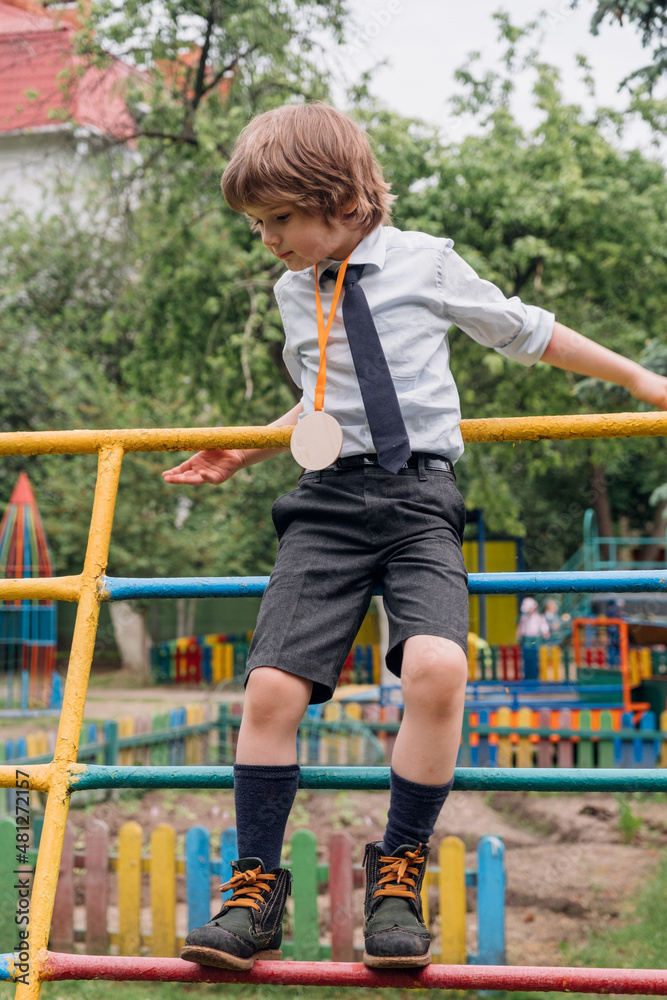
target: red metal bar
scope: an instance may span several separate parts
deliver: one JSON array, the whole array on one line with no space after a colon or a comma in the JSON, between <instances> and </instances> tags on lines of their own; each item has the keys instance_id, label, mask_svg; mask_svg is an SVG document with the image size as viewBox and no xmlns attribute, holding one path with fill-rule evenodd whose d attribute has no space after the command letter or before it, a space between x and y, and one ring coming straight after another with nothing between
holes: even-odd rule
<instances>
[{"instance_id":1,"label":"red metal bar","mask_svg":"<svg viewBox=\"0 0 667 1000\"><path fill-rule=\"evenodd\" d=\"M443 965L432 965L420 971L374 971L359 963L305 962L258 962L250 972L242 973L204 967L178 959L93 956L48 953L43 968L43 978L47 980L100 979L120 981L221 982L247 982L252 984L388 987L407 989L426 989L431 988L521 991L527 990L652 995L667 995L667 971L657 970Z\"/></svg>"}]
</instances>

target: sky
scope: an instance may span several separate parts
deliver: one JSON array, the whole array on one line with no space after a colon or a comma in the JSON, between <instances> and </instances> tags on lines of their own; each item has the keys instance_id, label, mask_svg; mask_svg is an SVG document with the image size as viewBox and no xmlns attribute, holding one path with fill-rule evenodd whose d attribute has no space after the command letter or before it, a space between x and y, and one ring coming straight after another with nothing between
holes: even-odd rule
<instances>
[{"instance_id":1,"label":"sky","mask_svg":"<svg viewBox=\"0 0 667 1000\"><path fill-rule=\"evenodd\" d=\"M485 68L497 66L502 49L493 15L499 8L509 13L512 23L521 27L545 11L539 47L541 58L560 68L565 98L590 108L596 103L624 108L628 97L617 92L620 81L631 71L650 62L651 48L642 49L640 36L631 25L604 24L597 36L590 35L589 22L595 7L593 0L580 0L579 8L572 11L567 0L436 0L370 0L355 7L357 27L339 60L345 76L351 80L373 65L386 60L388 64L375 72L371 89L383 104L406 116L421 118L438 126L445 140L459 140L470 126L453 117L447 103L458 87L452 75L471 51L480 51ZM537 120L531 107L528 82L518 79L515 112L526 126ZM592 65L597 87L596 102L588 98L574 59L579 52L585 54ZM624 143L648 149L648 134L639 126L632 129Z\"/></svg>"}]
</instances>

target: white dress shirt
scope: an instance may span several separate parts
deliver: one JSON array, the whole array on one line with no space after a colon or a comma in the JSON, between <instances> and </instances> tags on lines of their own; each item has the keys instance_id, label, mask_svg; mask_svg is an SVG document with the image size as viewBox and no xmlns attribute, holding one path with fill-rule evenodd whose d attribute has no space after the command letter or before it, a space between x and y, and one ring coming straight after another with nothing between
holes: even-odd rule
<instances>
[{"instance_id":1,"label":"white dress shirt","mask_svg":"<svg viewBox=\"0 0 667 1000\"><path fill-rule=\"evenodd\" d=\"M480 278L453 249L453 241L416 232L403 232L391 227L379 227L356 246L349 263L367 265L359 282L366 295L390 370L413 452L426 452L444 456L455 462L463 452L458 392L450 369L447 329L454 323L476 341L527 366L538 361L553 333L554 315L537 307L524 305L518 297L507 298L495 285ZM287 271L276 284L275 292L286 335L283 357L291 376L303 392L304 415L312 411L319 364L314 268L296 272ZM339 421L343 431L342 456L375 452L343 322L340 302L326 347L327 369L324 409ZM334 281L328 280L320 286L325 321L333 299ZM320 276L331 261L317 265Z\"/></svg>"}]
</instances>

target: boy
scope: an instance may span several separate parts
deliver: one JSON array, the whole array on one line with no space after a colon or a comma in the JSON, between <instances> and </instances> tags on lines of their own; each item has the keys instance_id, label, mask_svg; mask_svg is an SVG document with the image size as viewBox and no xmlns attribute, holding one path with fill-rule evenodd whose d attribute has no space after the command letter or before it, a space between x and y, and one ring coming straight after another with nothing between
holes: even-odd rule
<instances>
[{"instance_id":1,"label":"boy","mask_svg":"<svg viewBox=\"0 0 667 1000\"><path fill-rule=\"evenodd\" d=\"M372 967L422 967L430 962L430 943L419 903L430 837L451 786L459 742L467 669L467 578L461 552L465 510L452 467L462 452L458 395L449 367L448 327L455 323L479 342L527 365L541 359L561 368L623 384L639 399L667 408L667 381L554 322L553 315L505 296L474 273L452 250L452 241L384 227L392 199L364 134L344 115L323 104L282 107L256 117L241 134L221 184L230 207L246 214L271 253L287 265L275 291L286 333L285 362L303 393L302 401L273 425L292 425L320 410L326 384L326 409L342 426L342 452L301 475L297 488L274 503L273 516L280 544L248 657L245 700L234 774L239 855L230 884L234 894L215 918L188 935L182 957L221 968L249 969L257 958L280 957L280 925L290 874L278 866L285 825L297 789L296 730L308 704L329 699L375 586L381 583L390 627L387 667L402 679L404 715L393 753L388 824L382 843L366 845L365 963ZM223 483L242 467L263 460L276 451L203 451L163 475L171 483ZM319 339L328 312L331 331L322 365Z\"/></svg>"}]
</instances>

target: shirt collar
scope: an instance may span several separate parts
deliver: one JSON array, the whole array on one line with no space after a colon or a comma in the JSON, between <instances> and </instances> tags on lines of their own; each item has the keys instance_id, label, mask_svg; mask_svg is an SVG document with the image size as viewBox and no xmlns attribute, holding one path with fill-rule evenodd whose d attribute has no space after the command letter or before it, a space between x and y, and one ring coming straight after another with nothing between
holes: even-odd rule
<instances>
[{"instance_id":1,"label":"shirt collar","mask_svg":"<svg viewBox=\"0 0 667 1000\"><path fill-rule=\"evenodd\" d=\"M381 271L384 266L386 254L386 233L384 227L379 226L361 241L352 253L350 259L350 263L356 264L373 265Z\"/></svg>"}]
</instances>

